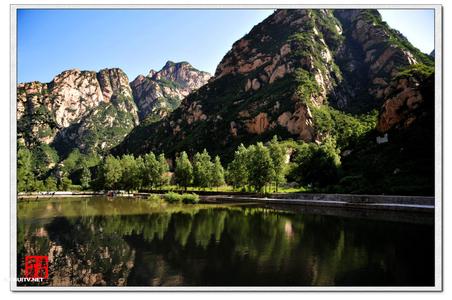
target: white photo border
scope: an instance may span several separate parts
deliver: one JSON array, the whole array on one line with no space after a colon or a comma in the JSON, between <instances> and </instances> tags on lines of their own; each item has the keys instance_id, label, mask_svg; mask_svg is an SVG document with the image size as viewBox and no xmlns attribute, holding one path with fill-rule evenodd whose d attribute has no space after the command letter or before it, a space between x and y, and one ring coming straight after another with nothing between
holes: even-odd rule
<instances>
[{"instance_id":1,"label":"white photo border","mask_svg":"<svg viewBox=\"0 0 452 300\"><path fill-rule=\"evenodd\" d=\"M11 161L10 180L11 191L10 198L10 271L11 291L104 291L171 291L175 292L188 291L277 291L308 291L339 292L350 291L354 292L365 291L375 291L379 292L392 291L443 291L443 158L443 21L443 8L441 4L350 4L342 3L328 4L319 1L319 4L205 4L133 4L129 5L117 4L10 4L10 144L10 157ZM17 127L16 112L17 96L16 92L17 80L17 10L22 9L172 9L204 9L208 10L221 9L304 9L404 9L432 9L435 13L434 25L435 29L435 156L435 250L435 285L424 287L407 286L401 287L385 286L381 287L375 286L354 287L320 286L258 287L221 286L213 287L198 286L194 287L81 287L70 286L66 287L17 286L17 176Z\"/></svg>"}]
</instances>

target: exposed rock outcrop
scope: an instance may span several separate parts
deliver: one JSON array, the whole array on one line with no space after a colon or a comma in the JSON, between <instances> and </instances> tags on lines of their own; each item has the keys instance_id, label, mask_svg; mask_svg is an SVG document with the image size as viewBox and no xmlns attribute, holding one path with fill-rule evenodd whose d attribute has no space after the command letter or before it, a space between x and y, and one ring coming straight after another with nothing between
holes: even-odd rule
<instances>
[{"instance_id":1,"label":"exposed rock outcrop","mask_svg":"<svg viewBox=\"0 0 452 300\"><path fill-rule=\"evenodd\" d=\"M122 70L118 68L113 68L111 69L103 69L97 73L97 78L99 82L102 92L104 98L104 102L110 102L110 99L114 96L121 95L125 97L132 97L132 91L130 87L128 78Z\"/></svg>"},{"instance_id":2,"label":"exposed rock outcrop","mask_svg":"<svg viewBox=\"0 0 452 300\"><path fill-rule=\"evenodd\" d=\"M386 99L381 108L379 117L376 129L381 133L385 133L394 128L407 128L416 121L418 117L430 112L425 106L433 107L434 99L434 92L433 88L434 79L433 75L424 74L424 76L417 76L413 74L410 76L405 76L395 79L389 84L385 90Z\"/></svg>"},{"instance_id":3,"label":"exposed rock outcrop","mask_svg":"<svg viewBox=\"0 0 452 300\"><path fill-rule=\"evenodd\" d=\"M178 107L182 99L208 82L211 76L209 73L198 70L194 68L187 62L182 62L176 63L168 61L160 71L151 70L147 76L140 75L130 84L133 91L135 102L139 110L139 118L143 119L150 115L157 118L166 116L170 112Z\"/></svg>"},{"instance_id":4,"label":"exposed rock outcrop","mask_svg":"<svg viewBox=\"0 0 452 300\"><path fill-rule=\"evenodd\" d=\"M380 14L375 10L355 10L346 9L333 11L335 16L344 26L345 42L339 48L335 58L343 73L344 79L339 88L349 93L338 97L331 97L330 103L342 109L353 112L359 112L378 107L383 103L385 96L383 92L391 78L396 75L400 68L430 60L427 56L411 45L405 37L382 21Z\"/></svg>"},{"instance_id":5,"label":"exposed rock outcrop","mask_svg":"<svg viewBox=\"0 0 452 300\"><path fill-rule=\"evenodd\" d=\"M270 124L268 120L267 113L262 112L257 115L257 116L245 122L247 132L254 134L261 134L265 132L270 126Z\"/></svg>"},{"instance_id":6,"label":"exposed rock outcrop","mask_svg":"<svg viewBox=\"0 0 452 300\"><path fill-rule=\"evenodd\" d=\"M27 145L31 145L39 143L53 143L57 149L66 152L75 147L87 151L99 148L107 149L119 143L130 130L138 124L137 110L132 98L132 92L126 75L121 69L104 69L97 73L92 71L81 71L77 69L65 71L58 75L49 84L36 82L18 84L17 91L17 105L18 139Z\"/></svg>"},{"instance_id":7,"label":"exposed rock outcrop","mask_svg":"<svg viewBox=\"0 0 452 300\"><path fill-rule=\"evenodd\" d=\"M298 109L294 113L287 111L283 113L278 117L277 121L279 125L286 128L288 132L294 135L298 135L300 139L309 141L314 139L315 134L313 125L312 116L310 112L308 107L300 105Z\"/></svg>"}]
</instances>

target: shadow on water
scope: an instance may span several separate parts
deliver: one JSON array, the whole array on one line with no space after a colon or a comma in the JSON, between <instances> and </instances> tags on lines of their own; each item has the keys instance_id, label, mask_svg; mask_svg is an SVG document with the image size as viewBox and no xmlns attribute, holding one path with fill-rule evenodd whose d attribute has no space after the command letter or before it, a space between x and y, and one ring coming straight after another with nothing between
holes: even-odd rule
<instances>
[{"instance_id":1,"label":"shadow on water","mask_svg":"<svg viewBox=\"0 0 452 300\"><path fill-rule=\"evenodd\" d=\"M119 286L368 286L430 286L434 284L434 227L432 223L399 222L293 210L287 207L268 207L257 205L189 205L157 207L144 200L120 199L110 201L104 198L98 199L20 203L18 214L18 261L22 262L26 255L49 255L49 280L42 285L65 286L91 286L96 285Z\"/></svg>"}]
</instances>

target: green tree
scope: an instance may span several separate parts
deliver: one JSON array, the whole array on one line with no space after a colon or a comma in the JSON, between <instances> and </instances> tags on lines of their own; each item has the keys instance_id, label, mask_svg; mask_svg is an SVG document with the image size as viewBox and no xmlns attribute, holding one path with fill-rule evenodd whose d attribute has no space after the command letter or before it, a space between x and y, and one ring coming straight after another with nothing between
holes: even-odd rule
<instances>
[{"instance_id":1,"label":"green tree","mask_svg":"<svg viewBox=\"0 0 452 300\"><path fill-rule=\"evenodd\" d=\"M250 171L250 175L248 179L249 183L254 187L255 191L262 192L265 186L271 183L275 176L273 168L273 163L271 158L269 149L264 146L261 142L260 142L255 145L253 145L248 148L249 154L249 158L247 166Z\"/></svg>"},{"instance_id":2,"label":"green tree","mask_svg":"<svg viewBox=\"0 0 452 300\"><path fill-rule=\"evenodd\" d=\"M80 169L82 161L82 155L79 150L80 149L74 149L63 162L64 168L63 166L63 171L67 174L69 174L78 169Z\"/></svg>"},{"instance_id":3,"label":"green tree","mask_svg":"<svg viewBox=\"0 0 452 300\"><path fill-rule=\"evenodd\" d=\"M175 180L178 185L183 186L186 191L187 187L192 183L193 179L193 168L187 154L184 150L176 159L175 176Z\"/></svg>"},{"instance_id":4,"label":"green tree","mask_svg":"<svg viewBox=\"0 0 452 300\"><path fill-rule=\"evenodd\" d=\"M304 143L297 148L294 157L293 168L291 171L292 175L291 176L294 180L301 184L323 187L329 184L336 182L338 178L338 170L341 164L340 159L339 152L333 139L329 138L324 141L321 145L310 143Z\"/></svg>"},{"instance_id":5,"label":"green tree","mask_svg":"<svg viewBox=\"0 0 452 300\"><path fill-rule=\"evenodd\" d=\"M169 166L164 154L162 152L158 157L158 163L159 173L160 179L157 185L161 187L161 186L169 184L170 178L168 174L169 172Z\"/></svg>"},{"instance_id":6,"label":"green tree","mask_svg":"<svg viewBox=\"0 0 452 300\"><path fill-rule=\"evenodd\" d=\"M17 154L17 190L20 192L26 192L34 190L34 183L33 164L33 160L32 153L27 148L23 147L19 147Z\"/></svg>"},{"instance_id":7,"label":"green tree","mask_svg":"<svg viewBox=\"0 0 452 300\"><path fill-rule=\"evenodd\" d=\"M370 111L369 113L358 116L346 113L338 110L327 105L323 105L319 107L310 106L311 112L315 121L315 129L318 134L325 136L329 136L335 139L337 144L337 148L342 149L353 148L363 136L374 128L375 128L378 114L377 110Z\"/></svg>"},{"instance_id":8,"label":"green tree","mask_svg":"<svg viewBox=\"0 0 452 300\"><path fill-rule=\"evenodd\" d=\"M56 191L57 189L57 181L55 177L51 176L49 176L45 181L45 189L48 191Z\"/></svg>"},{"instance_id":9,"label":"green tree","mask_svg":"<svg viewBox=\"0 0 452 300\"><path fill-rule=\"evenodd\" d=\"M142 186L153 187L160 187L169 183L169 178L168 174L169 170L169 167L164 154L160 154L157 158L153 152L151 152L143 156L143 162L141 174L142 182Z\"/></svg>"},{"instance_id":10,"label":"green tree","mask_svg":"<svg viewBox=\"0 0 452 300\"><path fill-rule=\"evenodd\" d=\"M64 176L62 177L61 177L58 183L58 189L62 191L67 191L69 190L71 185L72 185L72 181L68 178Z\"/></svg>"},{"instance_id":11,"label":"green tree","mask_svg":"<svg viewBox=\"0 0 452 300\"><path fill-rule=\"evenodd\" d=\"M270 142L268 146L269 151L272 162L272 166L274 173L273 181L275 185L276 191L278 193L278 188L281 184L285 182L285 175L287 170L286 155L286 148L283 144L279 143L275 135Z\"/></svg>"},{"instance_id":12,"label":"green tree","mask_svg":"<svg viewBox=\"0 0 452 300\"><path fill-rule=\"evenodd\" d=\"M241 187L245 188L248 183L249 173L248 164L249 166L249 152L247 148L242 144L241 144L235 152L233 161L228 165L227 170L226 178L228 183L232 185L234 189Z\"/></svg>"},{"instance_id":13,"label":"green tree","mask_svg":"<svg viewBox=\"0 0 452 300\"><path fill-rule=\"evenodd\" d=\"M104 187L107 189L118 189L122 177L123 169L122 171L121 161L113 156L109 155L105 159L101 169L101 175L103 178Z\"/></svg>"},{"instance_id":14,"label":"green tree","mask_svg":"<svg viewBox=\"0 0 452 300\"><path fill-rule=\"evenodd\" d=\"M91 168L97 165L101 162L101 157L96 153L95 153L89 152L91 153L83 154L82 153L81 157L83 165L89 168Z\"/></svg>"},{"instance_id":15,"label":"green tree","mask_svg":"<svg viewBox=\"0 0 452 300\"><path fill-rule=\"evenodd\" d=\"M122 168L122 174L120 182L121 182L121 187L128 191L141 188L142 180L140 175L140 171L143 170L143 161L141 158L135 159L133 155L123 155L120 161Z\"/></svg>"},{"instance_id":16,"label":"green tree","mask_svg":"<svg viewBox=\"0 0 452 300\"><path fill-rule=\"evenodd\" d=\"M87 189L90 187L91 179L91 173L88 167L84 166L82 170L81 176L80 178L80 182L83 189Z\"/></svg>"},{"instance_id":17,"label":"green tree","mask_svg":"<svg viewBox=\"0 0 452 300\"><path fill-rule=\"evenodd\" d=\"M204 149L202 153L196 153L193 160L193 179L194 177L193 183L195 186L204 188L208 187L212 185L212 171L214 166L212 162L211 163L211 158L206 149Z\"/></svg>"},{"instance_id":18,"label":"green tree","mask_svg":"<svg viewBox=\"0 0 452 300\"><path fill-rule=\"evenodd\" d=\"M32 149L34 166L33 167L34 172L35 172L37 177L43 177L49 170L53 166L60 161L56 150L47 144L40 144L40 145Z\"/></svg>"},{"instance_id":19,"label":"green tree","mask_svg":"<svg viewBox=\"0 0 452 300\"><path fill-rule=\"evenodd\" d=\"M335 139L329 138L321 143L319 150L320 156L319 162L321 173L317 178L318 183L324 186L335 183L338 179L338 172L341 165L340 155L340 150L337 148Z\"/></svg>"},{"instance_id":20,"label":"green tree","mask_svg":"<svg viewBox=\"0 0 452 300\"><path fill-rule=\"evenodd\" d=\"M212 173L212 185L216 187L217 187L221 186L225 184L225 178L224 169L221 163L220 157L217 155L215 158Z\"/></svg>"},{"instance_id":21,"label":"green tree","mask_svg":"<svg viewBox=\"0 0 452 300\"><path fill-rule=\"evenodd\" d=\"M148 187L154 187L158 185L160 181L160 169L159 162L153 152L144 155L143 160L143 167L141 175L142 179L142 182L143 186Z\"/></svg>"},{"instance_id":22,"label":"green tree","mask_svg":"<svg viewBox=\"0 0 452 300\"><path fill-rule=\"evenodd\" d=\"M40 180L35 180L34 185L34 190L37 191L46 191L46 189L44 181Z\"/></svg>"}]
</instances>

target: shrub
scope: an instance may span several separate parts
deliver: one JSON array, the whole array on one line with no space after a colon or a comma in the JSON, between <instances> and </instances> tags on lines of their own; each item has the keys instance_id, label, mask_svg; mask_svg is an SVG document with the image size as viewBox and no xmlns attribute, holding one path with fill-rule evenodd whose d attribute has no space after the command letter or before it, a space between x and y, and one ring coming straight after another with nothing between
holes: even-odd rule
<instances>
[{"instance_id":1,"label":"shrub","mask_svg":"<svg viewBox=\"0 0 452 300\"><path fill-rule=\"evenodd\" d=\"M181 203L182 201L182 195L179 194L174 192L167 192L163 197L166 202L172 204Z\"/></svg>"},{"instance_id":2,"label":"shrub","mask_svg":"<svg viewBox=\"0 0 452 300\"><path fill-rule=\"evenodd\" d=\"M303 103L308 103L312 96L316 94L319 90L319 87L314 77L311 73L306 70L300 68L295 71L295 79L297 83L298 87L297 88L297 95Z\"/></svg>"},{"instance_id":3,"label":"shrub","mask_svg":"<svg viewBox=\"0 0 452 300\"><path fill-rule=\"evenodd\" d=\"M420 81L424 80L432 74L434 73L434 66L429 66L421 63L419 64L414 64L404 68L401 68L397 74L396 75L394 79L407 78L411 78L413 77Z\"/></svg>"},{"instance_id":4,"label":"shrub","mask_svg":"<svg viewBox=\"0 0 452 300\"><path fill-rule=\"evenodd\" d=\"M166 202L172 204L184 203L185 204L194 204L198 203L200 199L198 195L193 193L191 194L186 193L184 194L180 194L173 192L167 192L163 197Z\"/></svg>"},{"instance_id":5,"label":"shrub","mask_svg":"<svg viewBox=\"0 0 452 300\"><path fill-rule=\"evenodd\" d=\"M197 204L200 200L199 196L197 194L191 193L193 194L183 194L181 195L182 199L182 202L185 204Z\"/></svg>"},{"instance_id":6,"label":"shrub","mask_svg":"<svg viewBox=\"0 0 452 300\"><path fill-rule=\"evenodd\" d=\"M74 184L68 186L68 188L69 191L81 191L83 190L82 186L78 185L72 185Z\"/></svg>"}]
</instances>

